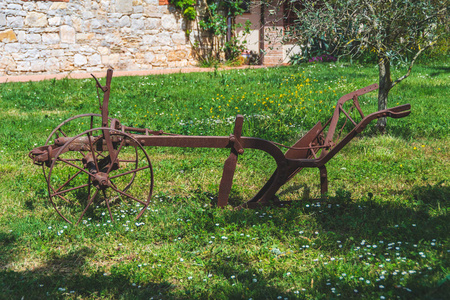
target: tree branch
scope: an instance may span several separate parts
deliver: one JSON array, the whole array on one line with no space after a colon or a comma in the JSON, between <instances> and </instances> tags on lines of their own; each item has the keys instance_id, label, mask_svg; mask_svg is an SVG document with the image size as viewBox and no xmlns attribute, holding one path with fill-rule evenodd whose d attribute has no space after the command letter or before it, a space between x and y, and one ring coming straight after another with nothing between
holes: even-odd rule
<instances>
[{"instance_id":1,"label":"tree branch","mask_svg":"<svg viewBox=\"0 0 450 300\"><path fill-rule=\"evenodd\" d=\"M398 78L392 83L391 88L398 84L400 82L405 79L410 75L414 64L420 54L424 51L429 48L436 43L436 40L430 43L426 46L418 51L415 55L411 61L410 66L409 64L408 70L405 75L402 76Z\"/></svg>"}]
</instances>

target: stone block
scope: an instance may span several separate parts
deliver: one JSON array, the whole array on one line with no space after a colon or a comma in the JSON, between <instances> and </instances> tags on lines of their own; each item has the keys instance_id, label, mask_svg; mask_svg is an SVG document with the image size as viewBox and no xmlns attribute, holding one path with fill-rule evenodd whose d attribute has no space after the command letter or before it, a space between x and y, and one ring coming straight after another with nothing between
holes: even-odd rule
<instances>
[{"instance_id":1,"label":"stone block","mask_svg":"<svg viewBox=\"0 0 450 300\"><path fill-rule=\"evenodd\" d=\"M144 56L144 58L146 63L152 63L155 59L155 57L154 53L150 52L147 52Z\"/></svg>"},{"instance_id":2,"label":"stone block","mask_svg":"<svg viewBox=\"0 0 450 300\"><path fill-rule=\"evenodd\" d=\"M17 37L15 33L12 29L8 29L4 31L0 31L0 42L6 43L15 42L17 41Z\"/></svg>"},{"instance_id":3,"label":"stone block","mask_svg":"<svg viewBox=\"0 0 450 300\"><path fill-rule=\"evenodd\" d=\"M145 45L150 45L150 46L154 44L155 40L155 36L153 35L144 35L143 39L142 40L142 44Z\"/></svg>"},{"instance_id":4,"label":"stone block","mask_svg":"<svg viewBox=\"0 0 450 300\"><path fill-rule=\"evenodd\" d=\"M3 13L8 16L18 16L25 17L27 14L27 12L23 10L15 10L5 9L1 11L3 12L1 13Z\"/></svg>"},{"instance_id":5,"label":"stone block","mask_svg":"<svg viewBox=\"0 0 450 300\"><path fill-rule=\"evenodd\" d=\"M74 65L80 67L78 66L82 66L86 64L87 63L87 59L86 56L79 54L75 54L74 59Z\"/></svg>"},{"instance_id":6,"label":"stone block","mask_svg":"<svg viewBox=\"0 0 450 300\"><path fill-rule=\"evenodd\" d=\"M92 40L94 39L95 35L94 33L78 33L75 35L77 43L88 43Z\"/></svg>"},{"instance_id":7,"label":"stone block","mask_svg":"<svg viewBox=\"0 0 450 300\"><path fill-rule=\"evenodd\" d=\"M42 42L45 44L58 44L60 42L60 38L59 34L55 33L45 33L43 34L42 35Z\"/></svg>"},{"instance_id":8,"label":"stone block","mask_svg":"<svg viewBox=\"0 0 450 300\"><path fill-rule=\"evenodd\" d=\"M17 37L18 42L23 43L27 43L26 38L26 32L24 31L18 31L16 35Z\"/></svg>"},{"instance_id":9,"label":"stone block","mask_svg":"<svg viewBox=\"0 0 450 300\"><path fill-rule=\"evenodd\" d=\"M88 21L84 21L82 24L82 31L86 32L90 32L91 30L91 23L88 19ZM97 31L99 31L98 29Z\"/></svg>"},{"instance_id":10,"label":"stone block","mask_svg":"<svg viewBox=\"0 0 450 300\"><path fill-rule=\"evenodd\" d=\"M60 44L60 46L61 48L66 47L64 48L65 52L65 55L68 56L72 56L73 54L74 53L83 54L85 53L81 53L80 49L81 47L82 46L78 43L74 44Z\"/></svg>"},{"instance_id":11,"label":"stone block","mask_svg":"<svg viewBox=\"0 0 450 300\"><path fill-rule=\"evenodd\" d=\"M97 19L94 19L90 21L91 26L90 24L91 29L98 29L102 27L103 23L102 21Z\"/></svg>"},{"instance_id":12,"label":"stone block","mask_svg":"<svg viewBox=\"0 0 450 300\"><path fill-rule=\"evenodd\" d=\"M31 11L36 9L36 4L32 2L24 2L23 5L23 10L27 11Z\"/></svg>"},{"instance_id":13,"label":"stone block","mask_svg":"<svg viewBox=\"0 0 450 300\"><path fill-rule=\"evenodd\" d=\"M88 59L89 65L94 65L92 66L100 65L102 63L101 56L98 54L94 54L88 57L90 58Z\"/></svg>"},{"instance_id":14,"label":"stone block","mask_svg":"<svg viewBox=\"0 0 450 300\"><path fill-rule=\"evenodd\" d=\"M41 11L46 11L50 10L50 7L52 3L50 2L44 2L41 1L37 2L37 9Z\"/></svg>"},{"instance_id":15,"label":"stone block","mask_svg":"<svg viewBox=\"0 0 450 300\"><path fill-rule=\"evenodd\" d=\"M48 24L47 18L46 14L42 13L34 12L29 12L26 17L25 20L25 25L29 27L46 27Z\"/></svg>"},{"instance_id":16,"label":"stone block","mask_svg":"<svg viewBox=\"0 0 450 300\"><path fill-rule=\"evenodd\" d=\"M159 29L161 26L161 19L157 18L146 18L145 21L145 29L149 29L150 30L155 29Z\"/></svg>"},{"instance_id":17,"label":"stone block","mask_svg":"<svg viewBox=\"0 0 450 300\"><path fill-rule=\"evenodd\" d=\"M131 28L134 32L135 31L144 29L145 25L145 23L143 19L133 19L132 21Z\"/></svg>"},{"instance_id":18,"label":"stone block","mask_svg":"<svg viewBox=\"0 0 450 300\"><path fill-rule=\"evenodd\" d=\"M28 49L23 56L27 60L35 60L39 58L40 56L40 51L37 49Z\"/></svg>"},{"instance_id":19,"label":"stone block","mask_svg":"<svg viewBox=\"0 0 450 300\"><path fill-rule=\"evenodd\" d=\"M178 51L172 51L167 54L167 60L170 61L179 61L185 59L186 59L187 56L186 52L181 50L176 50Z\"/></svg>"},{"instance_id":20,"label":"stone block","mask_svg":"<svg viewBox=\"0 0 450 300\"><path fill-rule=\"evenodd\" d=\"M59 72L60 70L60 63L58 59L54 57L52 57L48 59L47 60L45 63L45 70L49 72Z\"/></svg>"},{"instance_id":21,"label":"stone block","mask_svg":"<svg viewBox=\"0 0 450 300\"><path fill-rule=\"evenodd\" d=\"M33 60L32 62L31 60L30 67L32 68L30 68L32 72L41 72L45 71L45 62L42 60Z\"/></svg>"},{"instance_id":22,"label":"stone block","mask_svg":"<svg viewBox=\"0 0 450 300\"><path fill-rule=\"evenodd\" d=\"M124 36L129 35L134 33L134 34L137 32L133 32L131 28L129 27L124 27L120 29L120 33Z\"/></svg>"},{"instance_id":23,"label":"stone block","mask_svg":"<svg viewBox=\"0 0 450 300\"><path fill-rule=\"evenodd\" d=\"M168 30L176 30L177 26L177 22L174 16L170 14L171 15L164 15L161 19L161 25L163 29Z\"/></svg>"},{"instance_id":24,"label":"stone block","mask_svg":"<svg viewBox=\"0 0 450 300\"><path fill-rule=\"evenodd\" d=\"M78 32L82 32L83 30L82 31L82 26L83 22L81 18L77 17L73 17L71 18L72 24L72 25L75 29Z\"/></svg>"},{"instance_id":25,"label":"stone block","mask_svg":"<svg viewBox=\"0 0 450 300\"><path fill-rule=\"evenodd\" d=\"M41 43L42 41L41 35L39 34L29 33L31 34L26 34L26 41L29 43Z\"/></svg>"},{"instance_id":26,"label":"stone block","mask_svg":"<svg viewBox=\"0 0 450 300\"><path fill-rule=\"evenodd\" d=\"M106 34L104 37L104 42L105 42L110 45L120 45L121 43L121 39L120 35L110 34Z\"/></svg>"},{"instance_id":27,"label":"stone block","mask_svg":"<svg viewBox=\"0 0 450 300\"><path fill-rule=\"evenodd\" d=\"M76 41L76 37L75 30L73 27L66 25L64 25L60 27L60 35L61 43L69 43L69 44L77 42Z\"/></svg>"},{"instance_id":28,"label":"stone block","mask_svg":"<svg viewBox=\"0 0 450 300\"><path fill-rule=\"evenodd\" d=\"M186 44L186 34L182 32L177 32L179 33L175 33L172 35L172 39L175 45L182 45Z\"/></svg>"},{"instance_id":29,"label":"stone block","mask_svg":"<svg viewBox=\"0 0 450 300\"><path fill-rule=\"evenodd\" d=\"M124 16L119 19L119 26L122 27L127 27L131 25L129 16Z\"/></svg>"},{"instance_id":30,"label":"stone block","mask_svg":"<svg viewBox=\"0 0 450 300\"><path fill-rule=\"evenodd\" d=\"M61 17L59 16L54 16L56 17L49 18L48 21L49 26L59 26L61 23Z\"/></svg>"},{"instance_id":31,"label":"stone block","mask_svg":"<svg viewBox=\"0 0 450 300\"><path fill-rule=\"evenodd\" d=\"M63 18L62 19L61 24L72 26L73 26L73 22L71 16L69 15L65 15L61 17Z\"/></svg>"},{"instance_id":32,"label":"stone block","mask_svg":"<svg viewBox=\"0 0 450 300\"><path fill-rule=\"evenodd\" d=\"M158 6L154 5L149 5L144 7L144 15L148 17L157 18L161 18L163 15L163 13L158 10Z\"/></svg>"},{"instance_id":33,"label":"stone block","mask_svg":"<svg viewBox=\"0 0 450 300\"><path fill-rule=\"evenodd\" d=\"M128 0L116 0L115 5L115 10L116 12L125 13L132 13L133 9L132 5L132 1Z\"/></svg>"},{"instance_id":34,"label":"stone block","mask_svg":"<svg viewBox=\"0 0 450 300\"><path fill-rule=\"evenodd\" d=\"M56 57L60 57L65 56L65 54L64 50L60 49L53 49L55 50L50 50L51 55L49 56Z\"/></svg>"},{"instance_id":35,"label":"stone block","mask_svg":"<svg viewBox=\"0 0 450 300\"><path fill-rule=\"evenodd\" d=\"M7 7L7 9L16 10L22 10L22 6L17 4L8 4Z\"/></svg>"},{"instance_id":36,"label":"stone block","mask_svg":"<svg viewBox=\"0 0 450 300\"><path fill-rule=\"evenodd\" d=\"M98 53L99 51L100 55L105 56L109 54L110 53L110 49L107 47L98 47Z\"/></svg>"},{"instance_id":37,"label":"stone block","mask_svg":"<svg viewBox=\"0 0 450 300\"><path fill-rule=\"evenodd\" d=\"M19 61L18 63L17 61L17 66L16 70L19 71L29 71L30 69L30 62L28 61Z\"/></svg>"},{"instance_id":38,"label":"stone block","mask_svg":"<svg viewBox=\"0 0 450 300\"><path fill-rule=\"evenodd\" d=\"M107 19L114 18L118 19L122 17L123 16L125 16L121 13L108 13L107 18Z\"/></svg>"},{"instance_id":39,"label":"stone block","mask_svg":"<svg viewBox=\"0 0 450 300\"><path fill-rule=\"evenodd\" d=\"M158 34L156 39L155 40L155 45L165 46L169 46L172 45L172 40L169 34L170 33L164 32L166 33L162 33Z\"/></svg>"},{"instance_id":40,"label":"stone block","mask_svg":"<svg viewBox=\"0 0 450 300\"><path fill-rule=\"evenodd\" d=\"M18 28L23 28L24 24L24 18L20 16L8 16L7 19L7 26L11 28L17 29Z\"/></svg>"},{"instance_id":41,"label":"stone block","mask_svg":"<svg viewBox=\"0 0 450 300\"><path fill-rule=\"evenodd\" d=\"M0 13L0 26L5 26L7 25L6 16L5 14Z\"/></svg>"},{"instance_id":42,"label":"stone block","mask_svg":"<svg viewBox=\"0 0 450 300\"><path fill-rule=\"evenodd\" d=\"M60 10L67 9L67 3L63 2L55 2L51 4L50 9L51 10Z\"/></svg>"},{"instance_id":43,"label":"stone block","mask_svg":"<svg viewBox=\"0 0 450 300\"><path fill-rule=\"evenodd\" d=\"M109 66L115 65L118 64L120 58L120 54L116 53L117 54L103 55L102 58L102 64Z\"/></svg>"},{"instance_id":44,"label":"stone block","mask_svg":"<svg viewBox=\"0 0 450 300\"><path fill-rule=\"evenodd\" d=\"M133 9L133 13L137 14L138 13L142 14L144 11L144 9L142 5L136 5L138 6L134 6Z\"/></svg>"},{"instance_id":45,"label":"stone block","mask_svg":"<svg viewBox=\"0 0 450 300\"><path fill-rule=\"evenodd\" d=\"M91 19L95 17L93 12L89 11L83 11L82 13L82 17L84 20L89 19Z\"/></svg>"},{"instance_id":46,"label":"stone block","mask_svg":"<svg viewBox=\"0 0 450 300\"><path fill-rule=\"evenodd\" d=\"M100 3L101 9L104 11L110 11L111 9L110 5L112 6L110 2L111 1L105 0L101 0Z\"/></svg>"},{"instance_id":47,"label":"stone block","mask_svg":"<svg viewBox=\"0 0 450 300\"><path fill-rule=\"evenodd\" d=\"M16 69L17 67L17 66L14 60L8 55L8 56L5 55L0 57L0 69L3 69L7 71L12 71Z\"/></svg>"},{"instance_id":48,"label":"stone block","mask_svg":"<svg viewBox=\"0 0 450 300\"><path fill-rule=\"evenodd\" d=\"M123 52L121 47L119 46L114 46L110 48L110 52L113 53L119 53L119 54Z\"/></svg>"},{"instance_id":49,"label":"stone block","mask_svg":"<svg viewBox=\"0 0 450 300\"><path fill-rule=\"evenodd\" d=\"M95 53L97 53L97 51L89 45L80 45L79 48L79 52L81 52L83 54L87 55L91 55Z\"/></svg>"},{"instance_id":50,"label":"stone block","mask_svg":"<svg viewBox=\"0 0 450 300\"><path fill-rule=\"evenodd\" d=\"M100 67L87 67L86 70L88 73L98 72L102 71L102 68Z\"/></svg>"},{"instance_id":51,"label":"stone block","mask_svg":"<svg viewBox=\"0 0 450 300\"><path fill-rule=\"evenodd\" d=\"M166 54L157 54L155 57L155 62L158 63L165 63L167 62L167 58Z\"/></svg>"},{"instance_id":52,"label":"stone block","mask_svg":"<svg viewBox=\"0 0 450 300\"><path fill-rule=\"evenodd\" d=\"M20 45L22 44L18 43L7 43L9 44L5 44L4 48L4 52L9 53L17 53L19 52L21 48Z\"/></svg>"},{"instance_id":53,"label":"stone block","mask_svg":"<svg viewBox=\"0 0 450 300\"><path fill-rule=\"evenodd\" d=\"M60 60L60 67L59 65L60 69L60 72L67 71L73 71L73 65L71 61L67 60Z\"/></svg>"}]
</instances>

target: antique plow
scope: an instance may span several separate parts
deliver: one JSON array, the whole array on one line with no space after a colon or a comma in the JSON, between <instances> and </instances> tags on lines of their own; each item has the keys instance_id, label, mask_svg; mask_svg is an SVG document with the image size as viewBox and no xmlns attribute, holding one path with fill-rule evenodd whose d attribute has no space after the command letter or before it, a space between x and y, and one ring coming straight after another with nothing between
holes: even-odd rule
<instances>
[{"instance_id":1,"label":"antique plow","mask_svg":"<svg viewBox=\"0 0 450 300\"><path fill-rule=\"evenodd\" d=\"M118 119L109 117L108 105L113 71L107 70L106 85L102 86L95 77L97 88L103 92L103 101L100 105L101 114L86 114L75 116L65 121L55 128L43 146L34 149L28 154L34 163L42 166L48 189L49 199L57 212L67 222L78 224L86 213L102 202L107 208L112 221L111 205L116 201L126 199L136 202L138 207L136 220L143 214L150 202L153 190L154 176L151 161L144 147L154 146L165 147L175 147L230 148L230 154L225 162L218 195L218 206L223 207L227 205L236 167L238 156L244 153L244 149L257 149L268 153L275 161L277 166L272 176L254 197L239 207L251 208L269 204L283 206L292 202L280 202L275 195L280 188L304 168L319 168L321 193L326 194L328 186L326 163L373 120L382 117L402 118L410 114L409 104L375 112L365 116L360 107L357 97L377 89L378 85L374 84L341 97L338 101L332 117L323 125L319 122L291 147L284 154L276 143L258 138L241 136L244 117L238 114L235 120L234 131L230 136L192 136L169 134L159 131L123 126ZM344 110L343 104L351 100L362 119L357 123L351 118L349 111ZM90 126L84 132L77 134L70 134L70 124ZM343 138L339 136L348 120L354 127ZM345 122L337 135L336 130L343 115Z\"/></svg>"}]
</instances>

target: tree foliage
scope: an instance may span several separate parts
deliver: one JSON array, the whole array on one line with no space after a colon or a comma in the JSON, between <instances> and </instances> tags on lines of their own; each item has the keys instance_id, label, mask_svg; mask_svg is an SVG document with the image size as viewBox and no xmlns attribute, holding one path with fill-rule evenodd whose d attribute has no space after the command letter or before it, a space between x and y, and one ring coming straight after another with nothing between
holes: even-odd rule
<instances>
[{"instance_id":1,"label":"tree foliage","mask_svg":"<svg viewBox=\"0 0 450 300\"><path fill-rule=\"evenodd\" d=\"M291 40L295 38L300 45L305 49L319 43L336 55L347 55L356 56L369 52L376 53L379 72L379 82L378 109L385 109L387 105L388 92L398 83L409 76L415 62L419 55L432 46L440 39L448 37L449 27L449 18L448 14L449 0L359 0L305 1L287 0L285 1L298 16L296 22L285 31L284 38ZM401 76L395 79L391 79L391 65L395 62L402 62L408 65L407 71ZM386 125L385 119L380 119L377 125L382 132ZM301 7L292 5L301 2Z\"/></svg>"}]
</instances>

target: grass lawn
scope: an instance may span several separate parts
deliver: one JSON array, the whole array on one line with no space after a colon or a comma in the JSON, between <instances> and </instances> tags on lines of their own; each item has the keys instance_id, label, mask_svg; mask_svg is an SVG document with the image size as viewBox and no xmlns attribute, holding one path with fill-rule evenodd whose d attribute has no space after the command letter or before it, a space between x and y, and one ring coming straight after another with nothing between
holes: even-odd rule
<instances>
[{"instance_id":1,"label":"grass lawn","mask_svg":"<svg viewBox=\"0 0 450 300\"><path fill-rule=\"evenodd\" d=\"M375 121L328 163L329 196L322 200L313 200L319 196L319 175L317 170L304 170L285 186L278 195L281 200L302 200L288 208L263 208L256 210L233 210L236 206L251 198L272 174L276 164L260 151L247 150L239 159L228 208L219 210L215 205L222 168L230 150L170 148L147 148L155 174L155 195L148 209L139 221L134 220L140 208L134 203L120 203L113 207L114 222L110 221L106 208L101 206L78 226L69 225L56 213L48 200L47 187L40 167L33 165L28 156L29 150L42 145L53 128L69 117L84 113L99 113L94 80L68 80L1 84L0 90L0 299L39 299L43 298L90 299L317 299L325 298L408 299L448 299L450 292L450 162L449 114L450 98L450 63L435 65L417 65L411 76L391 91L389 107L407 103L412 105L412 115L401 119L388 119L388 134L381 136L374 134ZM245 114L243 135L257 137L291 145L318 121L326 122L339 96L377 82L377 69L372 66L350 65L339 62L253 70L221 71L206 73L113 78L109 113L126 125L188 135L228 135L232 133L235 114ZM376 91L359 98L364 113L376 111ZM67 130L74 135L86 130L89 122L80 119L69 124Z\"/></svg>"}]
</instances>

